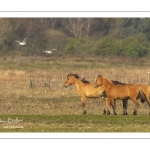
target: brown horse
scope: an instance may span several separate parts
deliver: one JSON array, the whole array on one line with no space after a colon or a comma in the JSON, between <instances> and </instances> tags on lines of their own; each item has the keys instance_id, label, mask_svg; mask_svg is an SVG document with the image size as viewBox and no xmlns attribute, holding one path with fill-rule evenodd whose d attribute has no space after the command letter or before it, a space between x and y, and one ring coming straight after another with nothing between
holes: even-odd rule
<instances>
[{"instance_id":1,"label":"brown horse","mask_svg":"<svg viewBox=\"0 0 150 150\"><path fill-rule=\"evenodd\" d=\"M133 84L135 83L128 84L117 81L114 81L112 80L113 83L116 84L124 85L125 84L129 86L135 86L135 88L139 88L140 86L141 90L140 89L139 94L137 98L138 99L140 99L142 104L143 103L144 103L146 99L146 103L147 101L149 108L150 106L150 99L149 101L150 97L150 86L149 86L146 84ZM127 115L127 107L128 103L127 105L128 101L128 98L127 100L123 100L123 115ZM150 111L149 114L150 116Z\"/></svg>"},{"instance_id":2,"label":"brown horse","mask_svg":"<svg viewBox=\"0 0 150 150\"><path fill-rule=\"evenodd\" d=\"M123 106L123 115L127 115L128 114L127 111L128 103L128 99L124 99L126 100L122 100ZM140 102L143 103L145 102L145 98L142 92L140 90L141 94L140 92L141 96L140 97L140 94L138 98L142 101ZM111 80L112 83L118 85L123 85L127 83L122 83L122 82ZM144 86L145 88L145 84L137 84L141 86L141 88L144 88L143 90L145 91L145 90ZM104 110L104 113L106 113L106 110ZM134 85L132 84L126 84L129 85ZM136 87L136 84L135 85Z\"/></svg>"},{"instance_id":3,"label":"brown horse","mask_svg":"<svg viewBox=\"0 0 150 150\"><path fill-rule=\"evenodd\" d=\"M94 84L90 84L87 80L83 79L81 80L77 74L69 74L67 77L67 79L64 84L65 87L71 86L73 83L74 85L75 86L77 90L79 95L81 96L82 105L84 112L83 110L83 114L87 114L86 107L86 98L98 98L102 92L103 90L101 86L101 89L97 88L94 88Z\"/></svg>"},{"instance_id":4,"label":"brown horse","mask_svg":"<svg viewBox=\"0 0 150 150\"><path fill-rule=\"evenodd\" d=\"M116 100L125 100L130 99L134 102L135 106L135 108L133 114L136 115L139 104L137 100L138 99L140 98L141 99L144 101L148 101L147 102L150 108L149 93L149 86L146 84L139 84L141 85L135 84L130 84L116 85L114 84L110 81L100 75L99 75L96 80L95 87L101 87L106 90L103 91L104 95L105 93L105 99L107 103L107 108L108 114L110 111L110 104L111 102L113 109L115 115L116 113L114 102ZM150 115L150 112L149 113Z\"/></svg>"},{"instance_id":5,"label":"brown horse","mask_svg":"<svg viewBox=\"0 0 150 150\"><path fill-rule=\"evenodd\" d=\"M128 99L124 99L123 101L122 99L123 109L123 115L128 115L127 110L128 103ZM120 81L111 80L112 83L116 85L123 85L127 83L118 82ZM104 108L104 114L108 113L107 112ZM114 101L115 103L115 107L116 105L116 100ZM108 112L109 114L111 113L109 112Z\"/></svg>"},{"instance_id":6,"label":"brown horse","mask_svg":"<svg viewBox=\"0 0 150 150\"><path fill-rule=\"evenodd\" d=\"M104 91L103 87L99 87L99 89L97 89L93 88L94 84L89 84L91 83L84 78L80 79L78 75L76 74L69 74L67 77L67 79L64 85L66 87L70 86L70 85L74 84L78 91L78 93L81 97L82 104L84 111L83 113L85 114L88 112L85 109L86 102L86 98L96 98L100 96L103 100L104 98L104 94L106 94L101 91ZM123 103L123 114L126 115L127 115L127 103L128 99L122 101ZM106 106L105 106L103 114L110 114L110 112L107 112L108 103L106 101ZM117 81L113 81L112 79L112 83L115 84L126 84L124 83L119 82ZM99 90L99 91L97 94L97 90ZM88 92L89 94L86 93Z\"/></svg>"}]
</instances>

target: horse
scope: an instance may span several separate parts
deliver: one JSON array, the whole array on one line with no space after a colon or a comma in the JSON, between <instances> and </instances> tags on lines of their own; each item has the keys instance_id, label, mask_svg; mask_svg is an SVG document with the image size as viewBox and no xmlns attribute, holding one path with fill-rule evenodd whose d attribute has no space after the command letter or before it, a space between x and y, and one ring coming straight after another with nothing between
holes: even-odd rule
<instances>
[{"instance_id":1,"label":"horse","mask_svg":"<svg viewBox=\"0 0 150 150\"><path fill-rule=\"evenodd\" d=\"M94 84L92 84L84 78L80 79L78 75L76 74L69 74L67 77L67 79L64 85L66 87L70 86L70 85L74 84L78 91L78 93L81 97L82 105L84 110L83 114L85 114L88 112L85 109L86 102L86 98L96 98L100 96L103 100L104 98L104 93L101 91L105 91L104 90L102 87L98 87L101 89L99 89L101 92L97 93L97 90L94 88L93 87ZM122 114L127 115L126 108L127 110L127 100L123 100L122 103L123 101L123 108L124 112L123 110L124 113ZM112 83L117 84L124 84L126 83L122 83L118 81L113 81L112 79ZM103 114L106 114L107 111L106 110L107 106L108 108L107 104L108 105L106 101L106 108L105 106ZM78 85L80 84L80 86L76 86ZM109 113L111 112L107 113L107 114L111 114ZM89 85L86 84L91 84ZM88 91L88 95L87 93ZM90 92L90 96L89 94Z\"/></svg>"},{"instance_id":2,"label":"horse","mask_svg":"<svg viewBox=\"0 0 150 150\"><path fill-rule=\"evenodd\" d=\"M123 115L128 115L127 111L128 99L124 99L126 100L122 100L123 106ZM126 84L127 83L123 83L119 81L113 80L111 80L112 83L116 85L119 85L117 84L122 85ZM106 110L104 110L104 114L106 114ZM114 101L115 103L115 107L116 105L116 101Z\"/></svg>"},{"instance_id":3,"label":"horse","mask_svg":"<svg viewBox=\"0 0 150 150\"><path fill-rule=\"evenodd\" d=\"M147 101L149 108L150 106L150 99L149 101L150 97L150 86L147 85L149 84L136 84L132 83L128 84L117 81L110 80L113 82L111 83L123 85L125 84L129 86L136 86L136 88L137 88L141 87L142 91L140 89L139 94L137 97L137 99L140 99L141 100L141 104L142 103L146 102L144 101L147 100L146 103ZM123 101L123 107L124 111L123 109L123 115L127 115L127 110L128 100L129 99ZM149 114L150 116L150 111Z\"/></svg>"},{"instance_id":4,"label":"horse","mask_svg":"<svg viewBox=\"0 0 150 150\"><path fill-rule=\"evenodd\" d=\"M128 103L128 99L124 99L126 100L122 100L123 106L123 115L128 115L127 110ZM123 83L119 81L111 80L112 83L118 85L123 85L127 83ZM142 101L140 102L143 103L145 102L145 98L142 97L144 97L142 92L140 90L141 94L140 92L141 96L140 97L140 94L138 98ZM138 84L142 87L146 85L144 84ZM131 84L126 84L130 86L131 85L133 85L133 83ZM106 110L104 110L104 115L106 112ZM115 102L115 101L114 100L114 102Z\"/></svg>"},{"instance_id":5,"label":"horse","mask_svg":"<svg viewBox=\"0 0 150 150\"><path fill-rule=\"evenodd\" d=\"M114 84L110 81L105 78L101 75L99 75L96 80L94 88L101 87L106 90L103 91L103 92L105 96L105 99L107 103L107 113L110 113L110 108L109 110L110 104L111 102L111 106L112 104L114 114L116 115L118 113L116 113L114 101L117 100L123 100L131 99L134 103L135 104L135 108L133 114L136 115L139 104L137 100L138 98L142 99L142 101L146 101L150 108L149 91L149 86L146 84L139 84L141 85L135 84L128 84L116 85ZM150 110L149 113L150 115Z\"/></svg>"},{"instance_id":6,"label":"horse","mask_svg":"<svg viewBox=\"0 0 150 150\"><path fill-rule=\"evenodd\" d=\"M77 74L70 74L72 73L68 74L67 79L64 84L64 87L68 88L66 87L73 85L74 83L74 87L75 86L77 90L79 95L80 95L82 103L83 110L83 114L87 114L86 105L86 98L96 98L100 97L103 90L101 87L101 89L97 88L94 88L94 84L89 84L91 83L84 78L82 79L81 80Z\"/></svg>"}]
</instances>

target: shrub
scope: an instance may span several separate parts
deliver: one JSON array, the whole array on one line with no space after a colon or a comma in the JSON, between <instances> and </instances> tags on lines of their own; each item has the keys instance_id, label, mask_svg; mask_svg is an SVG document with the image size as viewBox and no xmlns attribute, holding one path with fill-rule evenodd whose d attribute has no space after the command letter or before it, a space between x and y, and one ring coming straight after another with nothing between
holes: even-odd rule
<instances>
[{"instance_id":1,"label":"shrub","mask_svg":"<svg viewBox=\"0 0 150 150\"><path fill-rule=\"evenodd\" d=\"M96 42L96 45L95 54L100 55L104 55L102 56L109 55L120 55L121 51L121 41L115 38L110 35L109 36L105 36L105 37L100 39L100 40Z\"/></svg>"},{"instance_id":2,"label":"shrub","mask_svg":"<svg viewBox=\"0 0 150 150\"><path fill-rule=\"evenodd\" d=\"M92 53L93 49L92 51L92 48L94 44L95 43L87 38L73 39L75 38L69 38L65 47L65 51L70 54L72 54L81 53L79 54L84 53L89 54L87 53Z\"/></svg>"},{"instance_id":3,"label":"shrub","mask_svg":"<svg viewBox=\"0 0 150 150\"><path fill-rule=\"evenodd\" d=\"M148 45L149 45L145 37L146 36L143 36L139 34L137 35L131 36L125 39L124 40L122 44L123 50L125 55L131 57L143 57L147 55L148 53Z\"/></svg>"}]
</instances>

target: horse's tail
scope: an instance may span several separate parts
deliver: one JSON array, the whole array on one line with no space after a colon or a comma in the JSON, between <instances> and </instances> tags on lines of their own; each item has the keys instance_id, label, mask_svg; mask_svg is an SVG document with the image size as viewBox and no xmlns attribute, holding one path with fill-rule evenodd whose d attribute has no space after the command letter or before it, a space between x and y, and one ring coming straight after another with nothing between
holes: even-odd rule
<instances>
[{"instance_id":1,"label":"horse's tail","mask_svg":"<svg viewBox=\"0 0 150 150\"><path fill-rule=\"evenodd\" d=\"M140 87L139 91L138 96L137 98L141 99L141 103L144 103L147 99L144 93Z\"/></svg>"}]
</instances>

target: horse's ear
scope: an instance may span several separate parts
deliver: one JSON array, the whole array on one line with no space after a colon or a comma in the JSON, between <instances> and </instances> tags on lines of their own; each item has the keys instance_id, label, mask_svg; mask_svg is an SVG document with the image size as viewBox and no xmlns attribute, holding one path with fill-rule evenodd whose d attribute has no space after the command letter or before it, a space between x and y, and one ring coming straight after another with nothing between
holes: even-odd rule
<instances>
[{"instance_id":1,"label":"horse's ear","mask_svg":"<svg viewBox=\"0 0 150 150\"><path fill-rule=\"evenodd\" d=\"M72 74L70 72L67 77L68 77Z\"/></svg>"},{"instance_id":2,"label":"horse's ear","mask_svg":"<svg viewBox=\"0 0 150 150\"><path fill-rule=\"evenodd\" d=\"M102 75L98 75L98 77L102 77Z\"/></svg>"}]
</instances>

